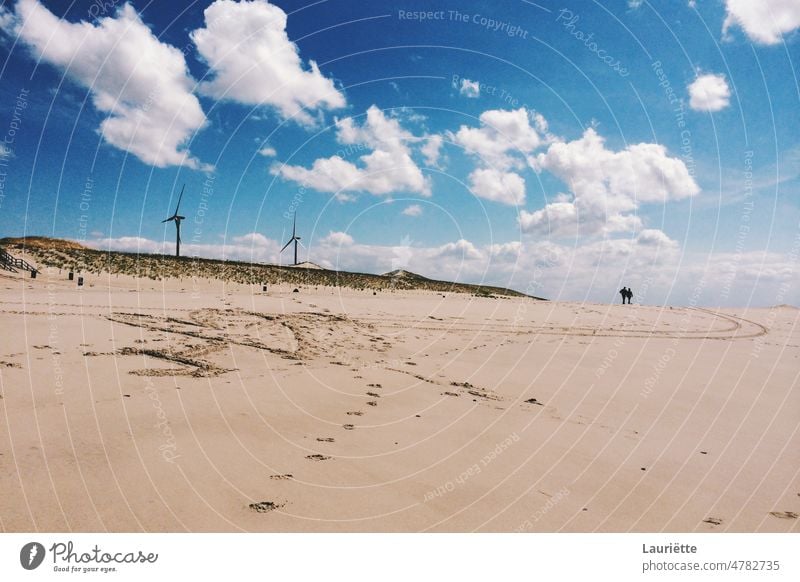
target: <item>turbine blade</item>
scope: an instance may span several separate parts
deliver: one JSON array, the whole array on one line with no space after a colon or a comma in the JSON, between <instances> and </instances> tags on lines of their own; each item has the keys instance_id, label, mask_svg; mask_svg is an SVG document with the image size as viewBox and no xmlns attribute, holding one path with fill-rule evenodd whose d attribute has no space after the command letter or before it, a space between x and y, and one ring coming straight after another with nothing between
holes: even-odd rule
<instances>
[{"instance_id":1,"label":"turbine blade","mask_svg":"<svg viewBox=\"0 0 800 582\"><path fill-rule=\"evenodd\" d=\"M178 211L185 188L185 183L182 187L181 194L180 192L179 198L177 203L175 213L173 214L177 215Z\"/></svg>"},{"instance_id":2,"label":"turbine blade","mask_svg":"<svg viewBox=\"0 0 800 582\"><path fill-rule=\"evenodd\" d=\"M293 239L296 235L296 210L293 216Z\"/></svg>"},{"instance_id":3,"label":"turbine blade","mask_svg":"<svg viewBox=\"0 0 800 582\"><path fill-rule=\"evenodd\" d=\"M169 219L162 220L161 223L165 223L172 220L172 218L167 218Z\"/></svg>"},{"instance_id":4,"label":"turbine blade","mask_svg":"<svg viewBox=\"0 0 800 582\"><path fill-rule=\"evenodd\" d=\"M293 241L293 239L286 243L286 244L281 250L280 252L282 253Z\"/></svg>"}]
</instances>

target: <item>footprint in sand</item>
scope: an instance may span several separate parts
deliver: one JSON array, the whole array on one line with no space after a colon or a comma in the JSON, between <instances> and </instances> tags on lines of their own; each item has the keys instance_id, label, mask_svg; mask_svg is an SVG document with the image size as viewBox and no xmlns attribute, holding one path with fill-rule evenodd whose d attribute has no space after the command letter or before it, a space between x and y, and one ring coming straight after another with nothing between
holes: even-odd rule
<instances>
[{"instance_id":1,"label":"footprint in sand","mask_svg":"<svg viewBox=\"0 0 800 582\"><path fill-rule=\"evenodd\" d=\"M770 516L771 515L780 519L798 519L798 514L794 512L788 511L783 512L770 512Z\"/></svg>"},{"instance_id":2,"label":"footprint in sand","mask_svg":"<svg viewBox=\"0 0 800 582\"><path fill-rule=\"evenodd\" d=\"M320 454L314 454L306 456L306 460L307 459L315 461L322 461L331 459L331 457L329 456L324 455Z\"/></svg>"},{"instance_id":3,"label":"footprint in sand","mask_svg":"<svg viewBox=\"0 0 800 582\"><path fill-rule=\"evenodd\" d=\"M288 480L293 479L293 475L291 474L276 474L270 476L270 479L277 480Z\"/></svg>"},{"instance_id":4,"label":"footprint in sand","mask_svg":"<svg viewBox=\"0 0 800 582\"><path fill-rule=\"evenodd\" d=\"M710 517L703 520L703 523L707 523L715 526L721 524L723 520L720 518Z\"/></svg>"},{"instance_id":5,"label":"footprint in sand","mask_svg":"<svg viewBox=\"0 0 800 582\"><path fill-rule=\"evenodd\" d=\"M248 505L250 509L258 513L265 513L273 511L280 508L286 504L278 504L274 502L270 501L261 501L263 502L252 503Z\"/></svg>"},{"instance_id":6,"label":"footprint in sand","mask_svg":"<svg viewBox=\"0 0 800 582\"><path fill-rule=\"evenodd\" d=\"M376 407L377 406L377 402L375 401L368 401L366 404L370 406Z\"/></svg>"},{"instance_id":7,"label":"footprint in sand","mask_svg":"<svg viewBox=\"0 0 800 582\"><path fill-rule=\"evenodd\" d=\"M362 416L363 414L363 412L359 411L349 411L345 414L349 415L358 416Z\"/></svg>"},{"instance_id":8,"label":"footprint in sand","mask_svg":"<svg viewBox=\"0 0 800 582\"><path fill-rule=\"evenodd\" d=\"M366 394L371 397L375 398L379 398L380 396L379 394L372 392L367 392Z\"/></svg>"},{"instance_id":9,"label":"footprint in sand","mask_svg":"<svg viewBox=\"0 0 800 582\"><path fill-rule=\"evenodd\" d=\"M335 439L332 437L318 437L315 439L319 442L335 442Z\"/></svg>"},{"instance_id":10,"label":"footprint in sand","mask_svg":"<svg viewBox=\"0 0 800 582\"><path fill-rule=\"evenodd\" d=\"M346 430L354 430L355 426L351 424L344 424L343 427Z\"/></svg>"}]
</instances>

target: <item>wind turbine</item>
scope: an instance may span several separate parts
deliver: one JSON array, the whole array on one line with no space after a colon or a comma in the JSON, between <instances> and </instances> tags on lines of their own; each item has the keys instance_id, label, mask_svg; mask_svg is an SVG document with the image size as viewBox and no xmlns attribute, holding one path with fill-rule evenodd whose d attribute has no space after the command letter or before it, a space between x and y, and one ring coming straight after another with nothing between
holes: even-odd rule
<instances>
[{"instance_id":1,"label":"wind turbine","mask_svg":"<svg viewBox=\"0 0 800 582\"><path fill-rule=\"evenodd\" d=\"M185 188L185 183L182 188L174 214L170 217L162 221L163 224L170 221L174 221L176 226L176 257L180 257L180 245L181 241L180 232L180 227L181 221L186 218L178 214L180 204Z\"/></svg>"},{"instance_id":2,"label":"wind turbine","mask_svg":"<svg viewBox=\"0 0 800 582\"><path fill-rule=\"evenodd\" d=\"M285 246L281 249L281 253L294 241L294 265L296 266L298 263L298 246L300 239L302 238L296 235L296 213L295 211L293 221L293 227L292 236Z\"/></svg>"}]
</instances>

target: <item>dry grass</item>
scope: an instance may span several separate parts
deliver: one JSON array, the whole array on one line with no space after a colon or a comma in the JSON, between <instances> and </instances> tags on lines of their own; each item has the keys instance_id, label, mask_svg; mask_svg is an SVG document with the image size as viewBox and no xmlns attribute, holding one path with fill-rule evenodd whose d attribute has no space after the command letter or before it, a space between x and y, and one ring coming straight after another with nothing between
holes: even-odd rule
<instances>
[{"instance_id":1,"label":"dry grass","mask_svg":"<svg viewBox=\"0 0 800 582\"><path fill-rule=\"evenodd\" d=\"M198 258L101 251L86 248L75 242L43 237L29 237L22 239L6 238L0 240L0 245L5 247L11 252L23 250L34 258L40 265L99 275L105 273L126 275L157 280L172 278L209 278L244 284L280 284L339 287L363 290L385 291L398 290L424 290L428 291L466 293L485 297L498 296L520 297L525 295L513 290L491 286L465 284L433 280L405 271L379 275L312 268L286 267L272 265Z\"/></svg>"}]
</instances>

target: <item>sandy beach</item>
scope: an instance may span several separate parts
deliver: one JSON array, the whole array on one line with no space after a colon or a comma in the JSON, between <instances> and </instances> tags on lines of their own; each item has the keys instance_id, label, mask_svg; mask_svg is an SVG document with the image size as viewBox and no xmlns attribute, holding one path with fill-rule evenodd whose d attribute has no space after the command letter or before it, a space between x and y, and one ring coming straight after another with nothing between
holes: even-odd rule
<instances>
[{"instance_id":1,"label":"sandy beach","mask_svg":"<svg viewBox=\"0 0 800 582\"><path fill-rule=\"evenodd\" d=\"M723 310L568 303L421 291L381 291L312 287L238 285L203 279L153 281L123 276L91 275L81 290L58 269L46 268L35 280L9 273L0 274L0 491L0 528L4 531L302 531L783 532L800 530L799 336L797 308Z\"/></svg>"}]
</instances>

